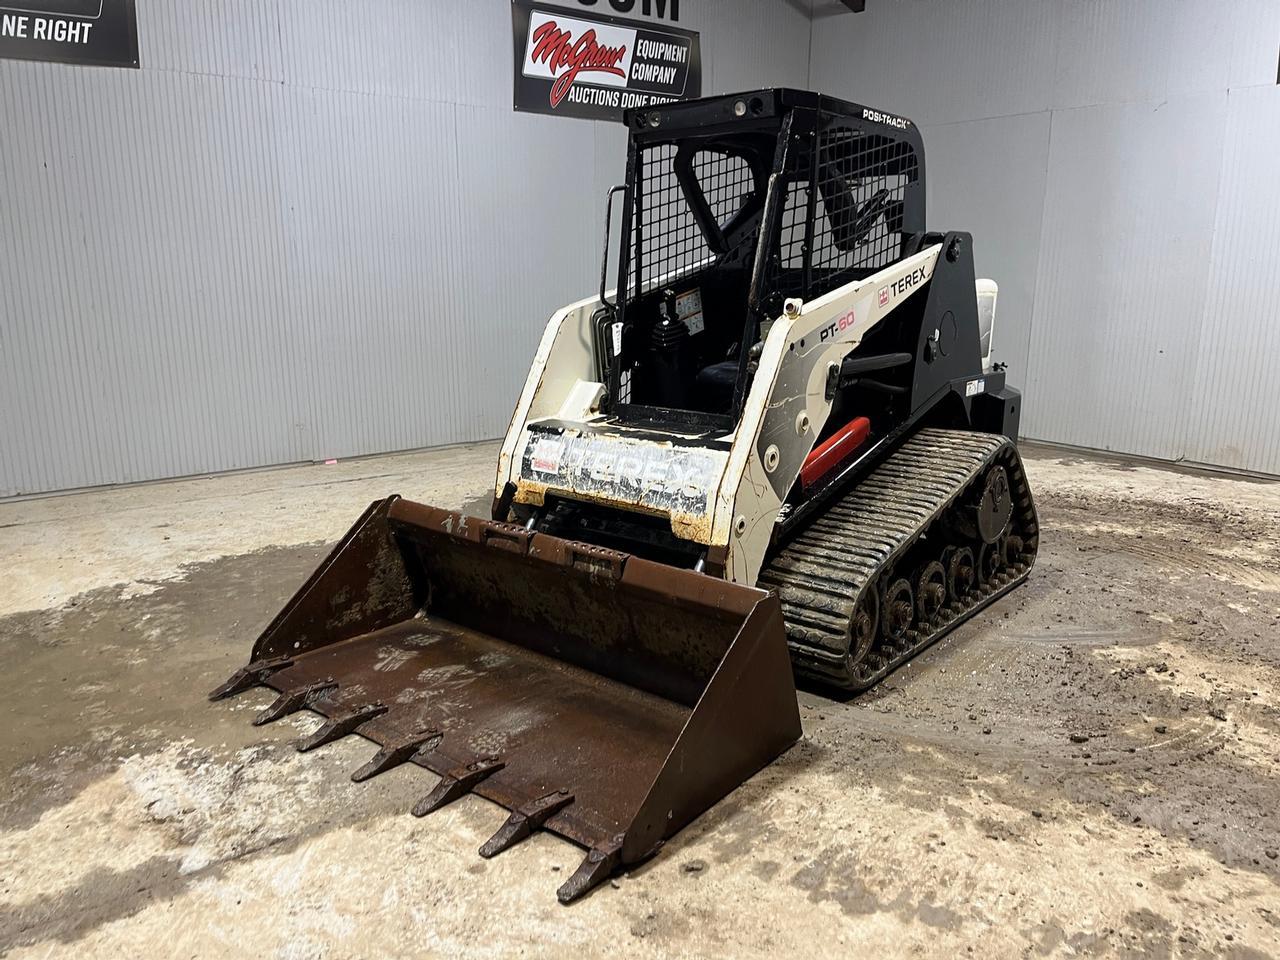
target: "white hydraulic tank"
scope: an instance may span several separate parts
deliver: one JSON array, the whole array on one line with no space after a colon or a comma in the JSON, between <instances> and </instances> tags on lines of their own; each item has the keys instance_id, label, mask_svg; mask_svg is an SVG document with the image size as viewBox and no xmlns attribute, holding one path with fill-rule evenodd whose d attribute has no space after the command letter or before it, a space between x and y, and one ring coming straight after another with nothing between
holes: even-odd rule
<instances>
[{"instance_id":1,"label":"white hydraulic tank","mask_svg":"<svg viewBox=\"0 0 1280 960\"><path fill-rule=\"evenodd\" d=\"M998 294L998 286L995 281L988 279L977 279L976 287L983 372L991 372L991 349Z\"/></svg>"}]
</instances>

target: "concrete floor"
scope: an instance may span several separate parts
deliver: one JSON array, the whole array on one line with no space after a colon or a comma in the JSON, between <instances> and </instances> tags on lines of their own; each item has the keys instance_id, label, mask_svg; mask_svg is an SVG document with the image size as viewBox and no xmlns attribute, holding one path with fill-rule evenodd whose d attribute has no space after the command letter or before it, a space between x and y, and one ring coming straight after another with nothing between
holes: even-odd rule
<instances>
[{"instance_id":1,"label":"concrete floor","mask_svg":"<svg viewBox=\"0 0 1280 960\"><path fill-rule=\"evenodd\" d=\"M543 834L488 862L474 852L505 817L499 808L471 796L422 821L405 812L434 778L408 765L360 786L346 776L373 751L356 737L301 757L291 742L319 722L308 715L256 729L247 720L272 698L261 690L213 705L203 695L246 659L251 640L367 502L391 492L484 513L494 444L0 504L0 651L6 679L0 718L0 956L267 956L271 957L476 956L854 956L963 956L1110 955L1256 958L1280 955L1280 485L1165 471L1034 448L1025 453L1044 528L1040 560L1030 582L866 695L844 704L801 692L805 739L676 838L653 862L567 909L553 891L581 857L578 848Z\"/></svg>"}]
</instances>

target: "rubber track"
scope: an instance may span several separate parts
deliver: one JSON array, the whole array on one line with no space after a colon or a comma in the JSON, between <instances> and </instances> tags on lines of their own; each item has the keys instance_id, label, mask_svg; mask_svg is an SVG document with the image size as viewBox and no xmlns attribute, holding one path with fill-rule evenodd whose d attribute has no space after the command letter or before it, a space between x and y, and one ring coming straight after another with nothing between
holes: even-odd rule
<instances>
[{"instance_id":1,"label":"rubber track","mask_svg":"<svg viewBox=\"0 0 1280 960\"><path fill-rule=\"evenodd\" d=\"M920 430L785 546L762 570L758 585L776 592L781 600L792 659L797 672L850 690L864 690L1028 577L1038 546L1038 520L1017 447L1001 435L929 428ZM928 625L915 624L897 644L887 640L882 629L862 662L853 663L850 653L850 620L863 592L871 583L882 587L901 575L910 578L914 570L896 570L896 564L972 486L981 482L989 467L1001 463L1007 471L1013 503L1010 534L1022 539L1023 547L988 584L976 586L960 599L951 599ZM942 538L930 553L941 553ZM974 550L976 564L977 544L965 543Z\"/></svg>"}]
</instances>

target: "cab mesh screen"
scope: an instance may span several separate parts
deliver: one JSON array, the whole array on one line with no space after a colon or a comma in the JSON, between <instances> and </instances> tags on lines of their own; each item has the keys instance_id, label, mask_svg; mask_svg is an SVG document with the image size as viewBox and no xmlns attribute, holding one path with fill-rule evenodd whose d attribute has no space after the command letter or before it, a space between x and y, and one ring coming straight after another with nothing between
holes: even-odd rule
<instances>
[{"instance_id":1,"label":"cab mesh screen","mask_svg":"<svg viewBox=\"0 0 1280 960\"><path fill-rule=\"evenodd\" d=\"M890 264L901 257L903 216L906 187L918 177L918 159L910 143L841 126L831 126L818 133L816 167L809 151L795 151L796 160L788 178L788 190L782 217L776 288L779 296L815 297L851 280L866 276ZM811 200L814 213L812 249L809 253L810 290L804 284L806 225Z\"/></svg>"},{"instance_id":2,"label":"cab mesh screen","mask_svg":"<svg viewBox=\"0 0 1280 960\"><path fill-rule=\"evenodd\" d=\"M632 292L641 292L664 277L674 277L688 272L709 260L713 252L696 220L674 166L677 150L675 144L658 144L644 150L641 157L641 173L636 191L634 227L632 233ZM692 157L694 188L700 191L717 224L723 226L740 210L753 190L753 178L750 166L741 156L709 150L699 150Z\"/></svg>"}]
</instances>

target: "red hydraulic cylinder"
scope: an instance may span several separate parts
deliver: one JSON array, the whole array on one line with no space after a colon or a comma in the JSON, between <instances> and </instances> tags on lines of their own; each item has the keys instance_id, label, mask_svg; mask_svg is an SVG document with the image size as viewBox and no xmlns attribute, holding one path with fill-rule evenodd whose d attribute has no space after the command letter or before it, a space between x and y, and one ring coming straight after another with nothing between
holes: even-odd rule
<instances>
[{"instance_id":1,"label":"red hydraulic cylinder","mask_svg":"<svg viewBox=\"0 0 1280 960\"><path fill-rule=\"evenodd\" d=\"M839 466L867 440L872 425L867 417L857 417L842 427L811 451L801 468L800 475L802 486L807 489L822 480Z\"/></svg>"}]
</instances>

